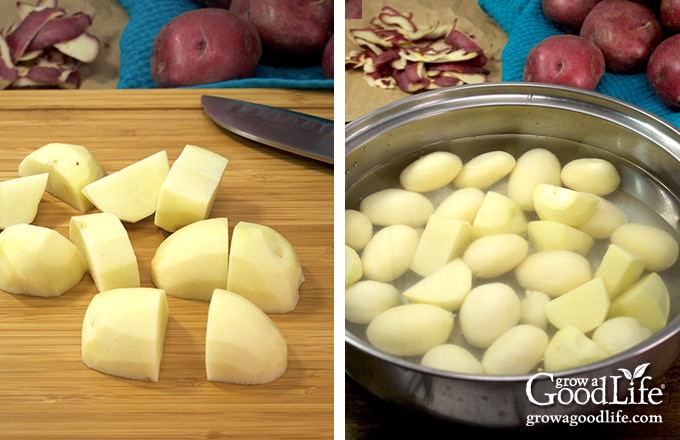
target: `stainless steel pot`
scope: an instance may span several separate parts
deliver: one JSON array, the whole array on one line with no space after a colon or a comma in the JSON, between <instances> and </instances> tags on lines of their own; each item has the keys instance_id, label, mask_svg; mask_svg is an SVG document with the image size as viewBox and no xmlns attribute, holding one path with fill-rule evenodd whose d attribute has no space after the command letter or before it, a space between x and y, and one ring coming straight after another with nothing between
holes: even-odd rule
<instances>
[{"instance_id":1,"label":"stainless steel pot","mask_svg":"<svg viewBox=\"0 0 680 440\"><path fill-rule=\"evenodd\" d=\"M592 92L554 86L523 83L495 83L443 89L406 98L372 112L347 125L345 175L346 207L354 206L363 195L394 183L395 171L426 151L444 147L466 156L479 153L481 149L514 148L513 138L554 144L559 157L568 158L586 154L620 159L627 171L622 180L623 190L643 202L677 232L680 218L680 132L654 115L621 101ZM653 383L676 359L680 352L680 286L670 286L672 310L668 325L642 344L601 362L555 373L552 377L540 375L493 376L450 373L423 367L413 362L383 353L368 344L357 329L347 326L345 334L345 367L348 374L371 392L388 401L447 420L485 426L510 427L526 425L528 417L561 416L587 416L605 408L615 399L622 400L624 379L622 369L632 372L648 363L643 378L634 379L635 386L654 387ZM567 378L603 380L602 399L597 399L591 383L580 390L576 382L559 396L556 381ZM551 396L556 400L553 405L543 405Z\"/></svg>"}]
</instances>

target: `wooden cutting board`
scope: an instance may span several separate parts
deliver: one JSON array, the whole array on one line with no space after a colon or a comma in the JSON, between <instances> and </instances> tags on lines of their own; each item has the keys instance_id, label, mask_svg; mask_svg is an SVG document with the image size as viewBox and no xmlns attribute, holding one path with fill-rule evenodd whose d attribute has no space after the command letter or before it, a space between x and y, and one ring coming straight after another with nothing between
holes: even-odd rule
<instances>
[{"instance_id":1,"label":"wooden cutting board","mask_svg":"<svg viewBox=\"0 0 680 440\"><path fill-rule=\"evenodd\" d=\"M279 438L314 439L333 437L333 167L251 142L221 130L202 112L199 96L204 93L264 103L333 119L333 94L329 91L214 89L206 90L155 90L3 91L0 95L0 181L15 177L20 160L31 151L51 141L85 145L110 173L165 148L172 163L186 143L197 145L222 154L229 159L210 217L227 216L231 227L241 220L263 223L281 232L297 250L306 278L300 289L300 302L293 312L271 316L289 345L289 366L283 377L265 386L244 386L207 382L203 357L208 303L168 297L170 315L159 382L151 383L118 378L90 370L80 360L80 336L83 314L96 290L88 274L75 288L58 298L37 298L0 292L0 439L88 438L157 439ZM154 226L152 217L126 226L139 263L142 286L152 287L149 261L167 233ZM46 192L34 224L51 227L67 236L70 216L81 214Z\"/></svg>"}]
</instances>

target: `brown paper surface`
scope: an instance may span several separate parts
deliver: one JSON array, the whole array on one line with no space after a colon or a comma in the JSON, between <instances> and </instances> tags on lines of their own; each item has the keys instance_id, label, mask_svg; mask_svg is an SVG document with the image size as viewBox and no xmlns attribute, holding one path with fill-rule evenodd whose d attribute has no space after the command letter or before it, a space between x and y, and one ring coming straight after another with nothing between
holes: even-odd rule
<instances>
[{"instance_id":1,"label":"brown paper surface","mask_svg":"<svg viewBox=\"0 0 680 440\"><path fill-rule=\"evenodd\" d=\"M355 28L369 27L371 19L377 15L383 6L390 6L403 13L413 12L413 20L416 24L447 23L454 22L456 28L471 36L484 51L488 59L486 67L490 72L488 82L501 81L501 53L508 37L495 21L482 10L475 0L369 0L364 0L361 19L345 19L345 54L360 48L349 39L349 30ZM345 72L345 118L347 122L394 101L412 95L397 89L386 90L370 86L363 77L363 71L359 69Z\"/></svg>"},{"instance_id":2,"label":"brown paper surface","mask_svg":"<svg viewBox=\"0 0 680 440\"><path fill-rule=\"evenodd\" d=\"M95 62L83 65L80 69L82 81L80 89L101 89L116 88L120 63L119 38L129 19L128 15L116 0L60 0L58 5L66 10L68 14L83 12L93 15L93 21L88 31L99 38L102 44L102 50L100 56ZM5 28L14 23L19 23L19 18L14 0L0 2L0 28ZM34 0L23 0L25 4L35 4Z\"/></svg>"}]
</instances>

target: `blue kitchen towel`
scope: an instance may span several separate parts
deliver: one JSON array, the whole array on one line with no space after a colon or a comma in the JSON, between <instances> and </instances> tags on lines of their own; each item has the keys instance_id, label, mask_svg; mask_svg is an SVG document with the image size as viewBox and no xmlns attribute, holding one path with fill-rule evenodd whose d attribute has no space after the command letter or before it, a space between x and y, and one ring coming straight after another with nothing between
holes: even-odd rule
<instances>
[{"instance_id":1,"label":"blue kitchen towel","mask_svg":"<svg viewBox=\"0 0 680 440\"><path fill-rule=\"evenodd\" d=\"M117 88L121 89L138 88L157 88L150 74L150 56L155 36L166 23L181 13L200 8L198 4L192 0L118 0L130 18L120 37L120 67ZM253 78L226 81L198 86L192 88L280 88L303 89L333 89L334 81L323 76L321 66L294 68L286 68L258 65Z\"/></svg>"},{"instance_id":2,"label":"blue kitchen towel","mask_svg":"<svg viewBox=\"0 0 680 440\"><path fill-rule=\"evenodd\" d=\"M493 18L509 37L508 41L502 52L502 81L522 81L523 70L526 57L531 48L545 38L562 33L544 17L541 8L541 0L478 0L478 4L487 14ZM680 112L672 110L660 101L649 84L645 73L623 74L608 73L607 71L598 85L596 91L625 101L644 109L680 128Z\"/></svg>"}]
</instances>

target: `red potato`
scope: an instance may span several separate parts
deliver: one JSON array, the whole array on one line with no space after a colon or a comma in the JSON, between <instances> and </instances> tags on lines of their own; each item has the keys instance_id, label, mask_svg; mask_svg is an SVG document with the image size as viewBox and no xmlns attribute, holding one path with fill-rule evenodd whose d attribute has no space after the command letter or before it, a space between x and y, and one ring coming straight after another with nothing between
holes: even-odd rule
<instances>
[{"instance_id":1,"label":"red potato","mask_svg":"<svg viewBox=\"0 0 680 440\"><path fill-rule=\"evenodd\" d=\"M322 68L323 76L330 79L334 78L334 33L329 39L325 47L322 57L322 62L321 64Z\"/></svg>"},{"instance_id":2,"label":"red potato","mask_svg":"<svg viewBox=\"0 0 680 440\"><path fill-rule=\"evenodd\" d=\"M175 87L205 84L234 79L252 77L262 54L262 48L257 31L250 23L228 10L220 8L203 8L182 13L166 24L159 32L154 40L150 63L151 75L155 83L160 87Z\"/></svg>"},{"instance_id":3,"label":"red potato","mask_svg":"<svg viewBox=\"0 0 680 440\"><path fill-rule=\"evenodd\" d=\"M549 37L540 42L530 50L526 60L523 75L523 80L529 82L537 82L569 86L590 90L594 90L605 72L605 60L601 51L591 41L576 35L562 34Z\"/></svg>"},{"instance_id":4,"label":"red potato","mask_svg":"<svg viewBox=\"0 0 680 440\"><path fill-rule=\"evenodd\" d=\"M672 34L680 33L680 0L661 0L659 7L659 14L662 25L666 31Z\"/></svg>"},{"instance_id":5,"label":"red potato","mask_svg":"<svg viewBox=\"0 0 680 440\"><path fill-rule=\"evenodd\" d=\"M566 32L573 33L578 33L585 18L595 5L602 0L542 0L541 5L543 14L549 20L555 23Z\"/></svg>"},{"instance_id":6,"label":"red potato","mask_svg":"<svg viewBox=\"0 0 680 440\"><path fill-rule=\"evenodd\" d=\"M647 66L647 78L654 91L661 101L670 107L676 110L680 110L680 33L667 38L663 42L658 45L650 57Z\"/></svg>"},{"instance_id":7,"label":"red potato","mask_svg":"<svg viewBox=\"0 0 680 440\"><path fill-rule=\"evenodd\" d=\"M654 48L662 41L663 35L662 27L653 11L643 3L626 0L602 0L591 11L585 19L581 28L580 35L590 40L599 47L605 58L607 71L619 73L626 73L635 71L643 68Z\"/></svg>"},{"instance_id":8,"label":"red potato","mask_svg":"<svg viewBox=\"0 0 680 440\"><path fill-rule=\"evenodd\" d=\"M333 30L333 0L232 0L230 11L244 18L253 24L259 33L265 57L271 59L278 57L285 62L313 57L317 62Z\"/></svg>"}]
</instances>

